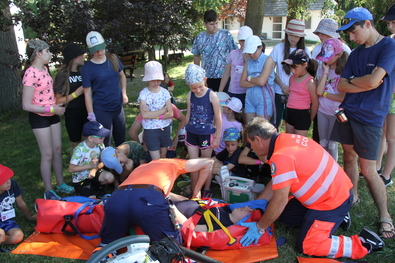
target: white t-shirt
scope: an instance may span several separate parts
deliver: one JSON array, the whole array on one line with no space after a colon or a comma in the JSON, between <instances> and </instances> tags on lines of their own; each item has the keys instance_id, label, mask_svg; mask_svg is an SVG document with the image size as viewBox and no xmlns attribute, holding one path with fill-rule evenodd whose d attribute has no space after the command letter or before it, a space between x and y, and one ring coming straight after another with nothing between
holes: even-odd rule
<instances>
[{"instance_id":1,"label":"white t-shirt","mask_svg":"<svg viewBox=\"0 0 395 263\"><path fill-rule=\"evenodd\" d=\"M283 69L283 65L280 63L285 60L284 59L284 42L281 42L275 46L270 54L275 63L275 71L278 76L282 81L284 84L289 86L289 77L293 74L287 75ZM274 82L274 89L276 94L283 94L282 91L281 86ZM306 52L309 56L311 59L311 54L310 50L306 47L305 50ZM290 48L290 53L294 51L297 48Z\"/></svg>"}]
</instances>

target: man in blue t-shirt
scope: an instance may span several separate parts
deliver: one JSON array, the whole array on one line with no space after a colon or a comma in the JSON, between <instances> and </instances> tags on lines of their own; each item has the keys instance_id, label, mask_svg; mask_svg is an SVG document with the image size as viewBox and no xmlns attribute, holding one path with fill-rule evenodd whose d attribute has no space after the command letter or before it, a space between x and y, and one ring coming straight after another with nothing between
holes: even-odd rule
<instances>
[{"instance_id":1,"label":"man in blue t-shirt","mask_svg":"<svg viewBox=\"0 0 395 263\"><path fill-rule=\"evenodd\" d=\"M196 37L193 43L192 51L191 51L194 56L194 64L202 67L206 72L207 82L207 86L213 90L218 92L221 79L226 67L227 56L232 50L239 49L232 35L228 30L222 29L218 29L217 13L213 10L207 10L204 15L204 26L206 27L206 31L199 33ZM203 65L199 65L201 61Z\"/></svg>"},{"instance_id":2,"label":"man in blue t-shirt","mask_svg":"<svg viewBox=\"0 0 395 263\"><path fill-rule=\"evenodd\" d=\"M388 212L386 188L376 169L376 164L383 124L389 109L391 96L395 82L395 43L393 39L382 36L374 27L372 14L365 8L358 7L347 12L342 22L342 26L337 31L343 31L349 35L351 40L361 45L350 53L350 55L338 85L338 91L347 93L339 108L343 108L348 121L336 123L332 132L331 139L341 143L344 151L344 169L352 181L353 185L354 203L359 201L357 189L358 183L358 156L360 160L361 172L365 178L372 196L378 209L381 226L380 233L383 238L393 238L395 233L391 217Z\"/></svg>"}]
</instances>

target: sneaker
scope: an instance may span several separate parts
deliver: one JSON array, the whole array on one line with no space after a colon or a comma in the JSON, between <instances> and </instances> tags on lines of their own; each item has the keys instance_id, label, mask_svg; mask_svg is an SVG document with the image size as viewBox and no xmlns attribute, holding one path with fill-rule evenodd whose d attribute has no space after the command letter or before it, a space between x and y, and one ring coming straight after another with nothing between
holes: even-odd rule
<instances>
[{"instance_id":1,"label":"sneaker","mask_svg":"<svg viewBox=\"0 0 395 263\"><path fill-rule=\"evenodd\" d=\"M53 200L61 200L61 197L60 197L56 194L54 190L49 190L51 191L46 191L44 194L44 199Z\"/></svg>"},{"instance_id":2,"label":"sneaker","mask_svg":"<svg viewBox=\"0 0 395 263\"><path fill-rule=\"evenodd\" d=\"M211 190L203 190L202 193L202 198L211 198L212 197L212 193Z\"/></svg>"},{"instance_id":3,"label":"sneaker","mask_svg":"<svg viewBox=\"0 0 395 263\"><path fill-rule=\"evenodd\" d=\"M360 232L359 236L364 246L368 249L369 253L376 250L382 249L385 245L384 241L372 230L366 227Z\"/></svg>"},{"instance_id":4,"label":"sneaker","mask_svg":"<svg viewBox=\"0 0 395 263\"><path fill-rule=\"evenodd\" d=\"M385 179L381 174L380 176L384 183L386 187L387 187L393 184L393 182L391 178L391 175L389 179Z\"/></svg>"},{"instance_id":5,"label":"sneaker","mask_svg":"<svg viewBox=\"0 0 395 263\"><path fill-rule=\"evenodd\" d=\"M63 182L60 186L57 186L56 190L63 193L70 194L74 193L75 191L74 187L70 186Z\"/></svg>"},{"instance_id":6,"label":"sneaker","mask_svg":"<svg viewBox=\"0 0 395 263\"><path fill-rule=\"evenodd\" d=\"M344 218L342 222L339 226L340 228L344 230L348 230L351 226L351 216L349 212L348 212Z\"/></svg>"}]
</instances>

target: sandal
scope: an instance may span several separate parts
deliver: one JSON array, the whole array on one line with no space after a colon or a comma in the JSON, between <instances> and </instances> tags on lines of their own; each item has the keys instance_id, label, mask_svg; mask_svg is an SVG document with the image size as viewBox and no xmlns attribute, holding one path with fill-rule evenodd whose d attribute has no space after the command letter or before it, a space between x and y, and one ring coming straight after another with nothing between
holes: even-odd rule
<instances>
[{"instance_id":1,"label":"sandal","mask_svg":"<svg viewBox=\"0 0 395 263\"><path fill-rule=\"evenodd\" d=\"M379 232L382 238L389 239L394 238L395 236L395 231L392 219L390 218L380 218L379 224L387 224L391 227L381 227ZM392 235L388 237L387 236L389 235ZM387 235L383 235L383 234L387 234Z\"/></svg>"}]
</instances>

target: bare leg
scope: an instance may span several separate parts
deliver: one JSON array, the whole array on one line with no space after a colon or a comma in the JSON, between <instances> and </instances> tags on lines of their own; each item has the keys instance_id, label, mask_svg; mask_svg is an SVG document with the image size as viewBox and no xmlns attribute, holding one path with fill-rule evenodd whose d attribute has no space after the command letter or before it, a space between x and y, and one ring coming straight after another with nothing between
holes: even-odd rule
<instances>
[{"instance_id":1,"label":"bare leg","mask_svg":"<svg viewBox=\"0 0 395 263\"><path fill-rule=\"evenodd\" d=\"M51 129L52 128L49 127L45 128L33 129L33 132L35 136L40 150L41 158L40 163L40 167L41 175L43 180L45 191L47 191L52 190L51 169L52 160L53 156L53 149L51 135Z\"/></svg>"},{"instance_id":2,"label":"bare leg","mask_svg":"<svg viewBox=\"0 0 395 263\"><path fill-rule=\"evenodd\" d=\"M384 123L382 135L380 142L380 147L377 160L377 165L376 169L379 170L382 166L382 161L386 148L386 142L387 144L386 135L387 125L387 121L384 122Z\"/></svg>"},{"instance_id":3,"label":"bare leg","mask_svg":"<svg viewBox=\"0 0 395 263\"><path fill-rule=\"evenodd\" d=\"M156 150L158 151L149 151L150 155L152 160L159 159L160 159L160 150Z\"/></svg>"},{"instance_id":4,"label":"bare leg","mask_svg":"<svg viewBox=\"0 0 395 263\"><path fill-rule=\"evenodd\" d=\"M385 179L389 179L392 172L395 166L395 118L395 114L389 114L387 115L386 124L387 122L386 136L388 144L386 161L382 175Z\"/></svg>"},{"instance_id":5,"label":"bare leg","mask_svg":"<svg viewBox=\"0 0 395 263\"><path fill-rule=\"evenodd\" d=\"M53 154L52 164L54 171L58 187L62 184L64 180L63 176L62 159L62 153L61 132L61 127L60 122L56 124L50 126L51 131Z\"/></svg>"},{"instance_id":6,"label":"bare leg","mask_svg":"<svg viewBox=\"0 0 395 263\"><path fill-rule=\"evenodd\" d=\"M245 113L245 124L248 124L253 118L257 116L255 113Z\"/></svg>"},{"instance_id":7,"label":"bare leg","mask_svg":"<svg viewBox=\"0 0 395 263\"><path fill-rule=\"evenodd\" d=\"M294 133L300 135L307 137L308 133L308 130L296 130L295 128Z\"/></svg>"},{"instance_id":8,"label":"bare leg","mask_svg":"<svg viewBox=\"0 0 395 263\"><path fill-rule=\"evenodd\" d=\"M352 145L342 144L344 155L343 159L344 165L344 170L351 180L353 184L352 193L353 191L354 198L353 203L355 203L358 199L359 201L358 192L358 181L359 177L358 168L358 156L354 150Z\"/></svg>"},{"instance_id":9,"label":"bare leg","mask_svg":"<svg viewBox=\"0 0 395 263\"><path fill-rule=\"evenodd\" d=\"M295 132L294 126L291 125L287 123L285 123L286 131L286 133L289 133L294 134Z\"/></svg>"},{"instance_id":10,"label":"bare leg","mask_svg":"<svg viewBox=\"0 0 395 263\"><path fill-rule=\"evenodd\" d=\"M203 149L202 148L201 153L202 156L200 157L207 158L211 158L212 153L213 149L211 148L205 148L207 149ZM211 183L212 177L213 176L209 176L206 181L204 185L204 190L210 190Z\"/></svg>"},{"instance_id":11,"label":"bare leg","mask_svg":"<svg viewBox=\"0 0 395 263\"><path fill-rule=\"evenodd\" d=\"M160 158L166 158L168 148L166 147L161 147L160 150Z\"/></svg>"},{"instance_id":12,"label":"bare leg","mask_svg":"<svg viewBox=\"0 0 395 263\"><path fill-rule=\"evenodd\" d=\"M70 142L70 156L71 158L74 149L80 142Z\"/></svg>"},{"instance_id":13,"label":"bare leg","mask_svg":"<svg viewBox=\"0 0 395 263\"><path fill-rule=\"evenodd\" d=\"M188 153L190 159L194 159L199 158L199 153L200 151L199 147L187 145ZM190 173L191 183L191 189L194 189L196 185L198 177L198 172L192 172Z\"/></svg>"}]
</instances>

